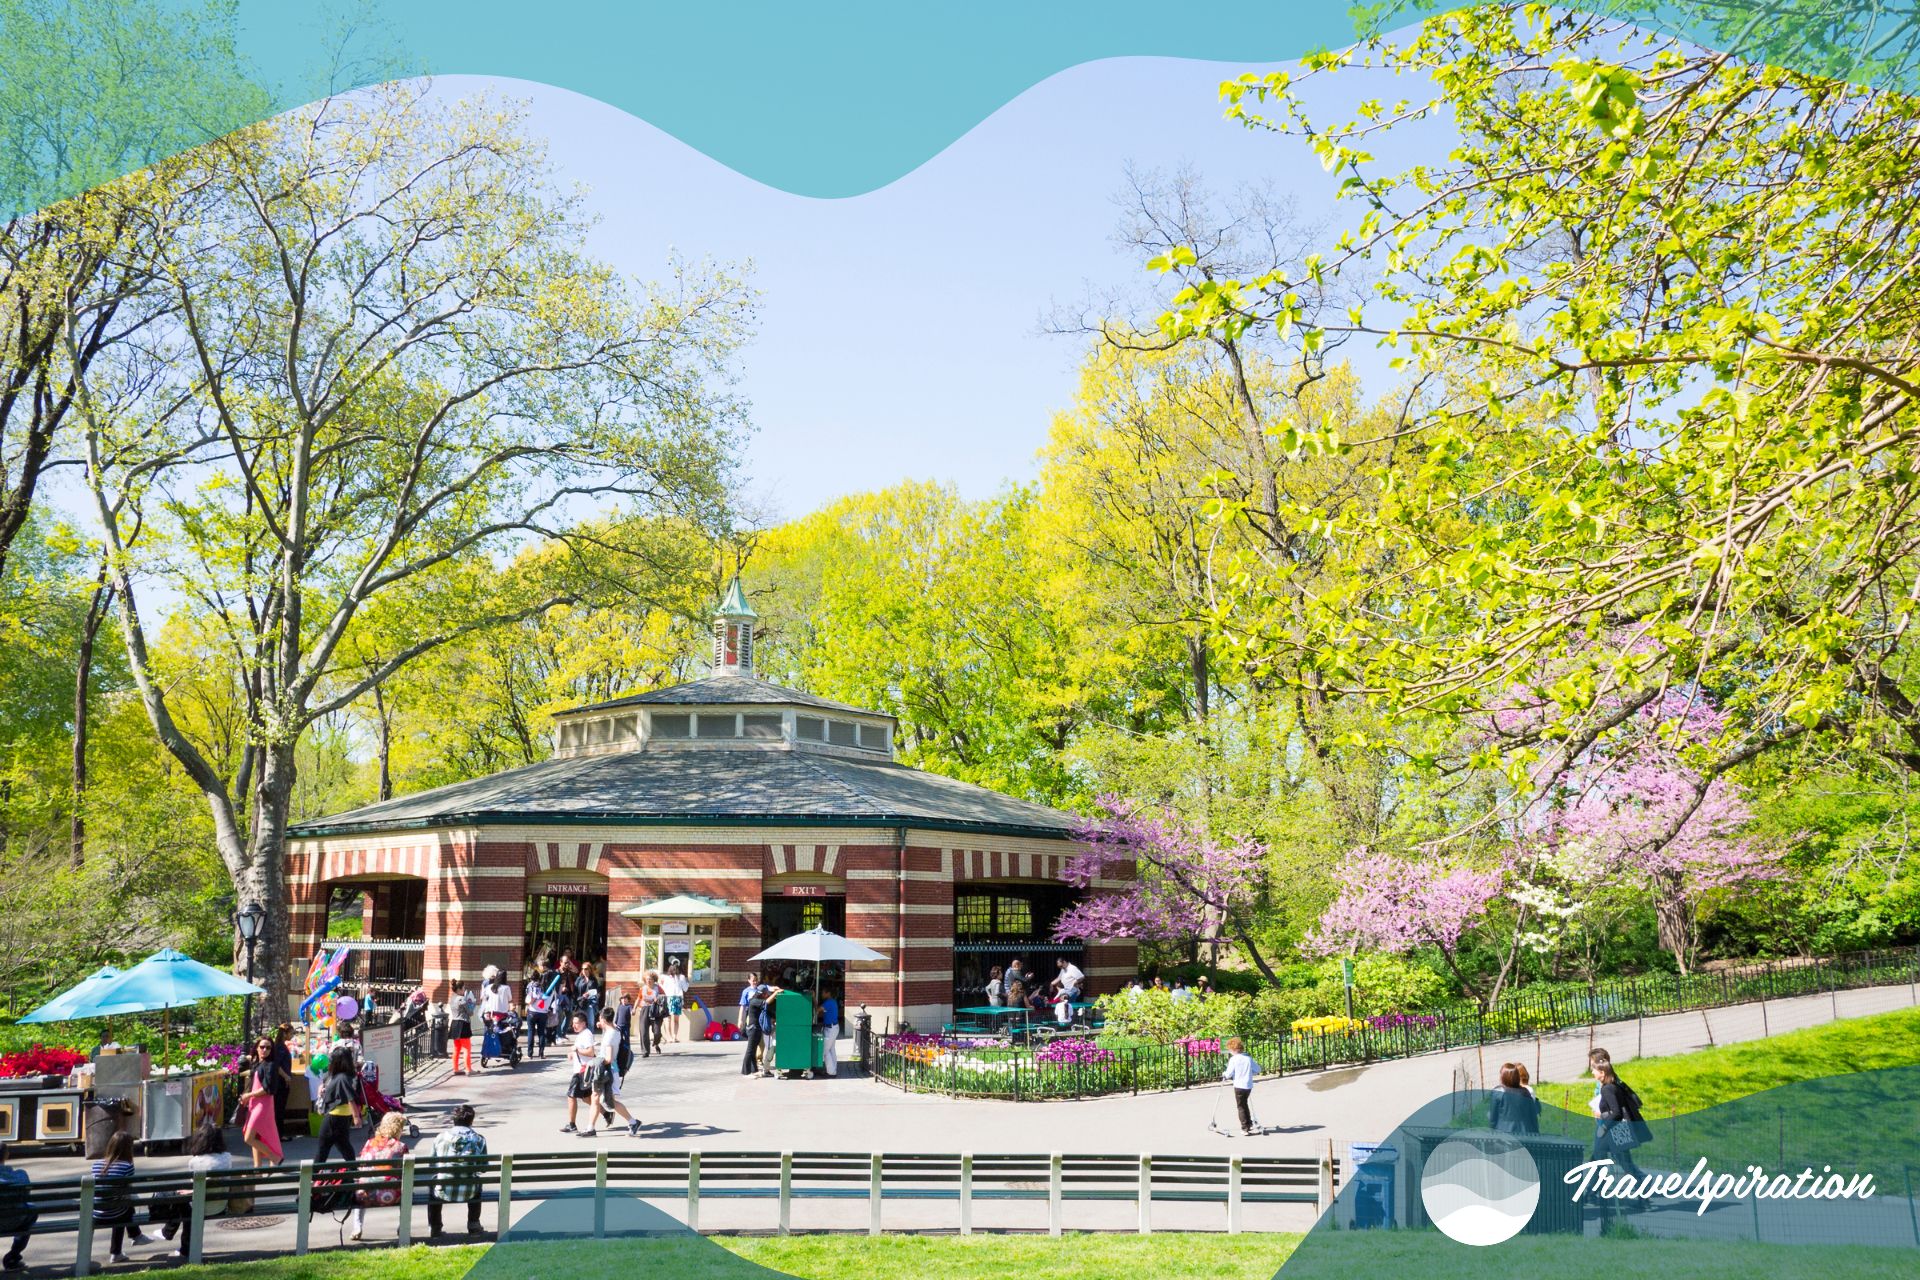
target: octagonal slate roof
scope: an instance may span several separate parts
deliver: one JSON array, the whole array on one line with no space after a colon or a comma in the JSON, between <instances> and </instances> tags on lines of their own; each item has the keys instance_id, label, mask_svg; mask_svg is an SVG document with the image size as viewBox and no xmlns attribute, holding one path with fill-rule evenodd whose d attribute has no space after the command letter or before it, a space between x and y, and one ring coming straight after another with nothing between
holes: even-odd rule
<instances>
[{"instance_id":1,"label":"octagonal slate roof","mask_svg":"<svg viewBox=\"0 0 1920 1280\"><path fill-rule=\"evenodd\" d=\"M893 762L778 749L632 751L554 759L292 825L293 837L455 825L603 822L657 825L893 826L1071 839L1080 821L1074 815Z\"/></svg>"}]
</instances>

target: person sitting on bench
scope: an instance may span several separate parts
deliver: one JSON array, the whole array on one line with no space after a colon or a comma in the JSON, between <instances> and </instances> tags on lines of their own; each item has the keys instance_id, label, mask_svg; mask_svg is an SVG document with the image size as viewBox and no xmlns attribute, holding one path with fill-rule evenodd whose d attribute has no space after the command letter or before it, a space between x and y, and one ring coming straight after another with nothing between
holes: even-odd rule
<instances>
[{"instance_id":1,"label":"person sitting on bench","mask_svg":"<svg viewBox=\"0 0 1920 1280\"><path fill-rule=\"evenodd\" d=\"M37 1219L37 1210L30 1202L32 1182L26 1170L7 1162L7 1145L0 1142L0 1235L11 1235L11 1243L0 1263L0 1270L15 1272L24 1271L23 1253Z\"/></svg>"}]
</instances>

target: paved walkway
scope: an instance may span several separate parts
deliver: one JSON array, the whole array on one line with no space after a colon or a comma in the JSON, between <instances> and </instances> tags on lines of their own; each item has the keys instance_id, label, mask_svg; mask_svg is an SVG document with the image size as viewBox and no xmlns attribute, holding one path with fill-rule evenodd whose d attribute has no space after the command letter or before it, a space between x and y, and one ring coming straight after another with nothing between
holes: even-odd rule
<instances>
[{"instance_id":1,"label":"paved walkway","mask_svg":"<svg viewBox=\"0 0 1920 1280\"><path fill-rule=\"evenodd\" d=\"M1253 1098L1257 1114L1278 1131L1255 1139L1225 1138L1206 1128L1217 1109L1232 1109L1220 1088L1071 1101L1029 1102L962 1100L903 1092L848 1070L836 1079L772 1079L739 1075L740 1045L671 1044L663 1055L635 1062L622 1096L645 1126L636 1140L617 1127L590 1139L564 1134L566 1066L558 1055L454 1078L436 1064L417 1077L408 1093L409 1108L429 1135L456 1103L471 1102L494 1152L560 1150L574 1144L621 1148L633 1143L714 1150L929 1151L1321 1155L1331 1146L1344 1160L1347 1143L1383 1138L1412 1110L1457 1088L1474 1089L1505 1059L1526 1060L1540 1081L1579 1077L1590 1044L1604 1044L1618 1061L1747 1040L1811 1025L1914 1005L1919 991L1902 985L1675 1015L1463 1051L1260 1081ZM710 1204L701 1224L709 1230L766 1229L774 1220L771 1201ZM796 1229L865 1228L865 1202L804 1203L797 1210ZM887 1209L888 1223L903 1229L952 1229L953 1205L904 1203ZM285 1248L292 1235L276 1226L231 1233L215 1224L208 1247ZM1219 1229L1224 1215L1216 1206L1156 1206L1157 1227ZM1072 1205L1069 1228L1126 1227L1133 1223L1131 1205ZM1248 1228L1305 1230L1313 1215L1306 1208L1278 1207ZM76 1158L47 1156L25 1160L34 1178L73 1176L82 1166ZM1003 1222L983 1219L982 1227L1042 1226L1044 1206L1009 1205ZM71 1258L71 1237L34 1246L29 1259ZM379 1210L373 1236L391 1240L394 1213ZM140 1161L144 1169L180 1167L180 1156L157 1155ZM316 1143L304 1138L287 1144L291 1160L312 1156ZM330 1230L316 1230L315 1244L332 1243ZM1656 1117L1664 1100L1649 1099Z\"/></svg>"}]
</instances>

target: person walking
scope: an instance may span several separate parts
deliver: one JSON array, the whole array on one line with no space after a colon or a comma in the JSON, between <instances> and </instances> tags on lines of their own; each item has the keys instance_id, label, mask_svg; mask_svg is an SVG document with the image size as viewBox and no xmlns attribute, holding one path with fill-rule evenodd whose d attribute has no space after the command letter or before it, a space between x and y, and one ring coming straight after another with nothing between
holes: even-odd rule
<instances>
[{"instance_id":1,"label":"person walking","mask_svg":"<svg viewBox=\"0 0 1920 1280\"><path fill-rule=\"evenodd\" d=\"M239 1096L243 1111L242 1139L251 1152L253 1168L280 1164L284 1158L272 1085L278 1069L274 1059L274 1045L270 1039L263 1037L255 1043L255 1062L248 1074L245 1091Z\"/></svg>"},{"instance_id":2,"label":"person walking","mask_svg":"<svg viewBox=\"0 0 1920 1280\"><path fill-rule=\"evenodd\" d=\"M1516 1063L1504 1063L1499 1069L1499 1083L1491 1092L1487 1126L1498 1132L1513 1134L1539 1134L1540 1104L1530 1091L1525 1088L1521 1076L1522 1068Z\"/></svg>"},{"instance_id":3,"label":"person walking","mask_svg":"<svg viewBox=\"0 0 1920 1280\"><path fill-rule=\"evenodd\" d=\"M689 983L680 969L680 961L675 958L669 960L662 982L667 996L667 1011L670 1022L669 1040L678 1044L685 1039L685 1012Z\"/></svg>"},{"instance_id":4,"label":"person walking","mask_svg":"<svg viewBox=\"0 0 1920 1280\"><path fill-rule=\"evenodd\" d=\"M1245 1052L1243 1040L1237 1036L1228 1038L1224 1046L1228 1057L1222 1077L1233 1089L1237 1114L1242 1134L1253 1137L1256 1129L1250 1106L1250 1099L1257 1071L1257 1062Z\"/></svg>"},{"instance_id":5,"label":"person walking","mask_svg":"<svg viewBox=\"0 0 1920 1280\"><path fill-rule=\"evenodd\" d=\"M771 1070L762 1067L762 1052L771 1023L770 1008L776 989L768 984L757 984L747 1007L746 1042L741 1069L742 1076L750 1076L758 1072L764 1075L772 1074Z\"/></svg>"},{"instance_id":6,"label":"person walking","mask_svg":"<svg viewBox=\"0 0 1920 1280\"><path fill-rule=\"evenodd\" d=\"M476 1002L471 990L456 990L452 998L449 1023L449 1042L453 1075L471 1075L473 1071L472 1041Z\"/></svg>"},{"instance_id":7,"label":"person walking","mask_svg":"<svg viewBox=\"0 0 1920 1280\"><path fill-rule=\"evenodd\" d=\"M652 1052L663 1053L663 1034L669 1015L670 1001L668 992L658 972L650 971L648 976L651 992L647 1010L648 1026Z\"/></svg>"},{"instance_id":8,"label":"person walking","mask_svg":"<svg viewBox=\"0 0 1920 1280\"><path fill-rule=\"evenodd\" d=\"M1639 1096L1616 1072L1609 1060L1597 1068L1596 1075L1601 1084L1598 1116L1601 1132L1596 1144L1595 1158L1606 1156L1625 1169L1629 1175L1638 1178L1645 1176L1633 1159L1630 1152L1650 1140L1651 1133L1643 1118Z\"/></svg>"},{"instance_id":9,"label":"person walking","mask_svg":"<svg viewBox=\"0 0 1920 1280\"><path fill-rule=\"evenodd\" d=\"M575 1011L571 1016L571 1037L568 1050L569 1082L567 1090L568 1104L567 1121L560 1132L592 1136L595 1131L591 1126L584 1132L578 1128L578 1109L581 1101L588 1101L591 1109L594 1092L594 1075L598 1059L597 1045L594 1034L587 1026L583 1012Z\"/></svg>"},{"instance_id":10,"label":"person walking","mask_svg":"<svg viewBox=\"0 0 1920 1280\"><path fill-rule=\"evenodd\" d=\"M552 1029L550 1020L553 1015L557 988L560 980L558 974L550 971L543 959L540 967L527 984L525 998L528 1014L528 1052L531 1057L544 1058L547 1045Z\"/></svg>"},{"instance_id":11,"label":"person walking","mask_svg":"<svg viewBox=\"0 0 1920 1280\"><path fill-rule=\"evenodd\" d=\"M450 1167L442 1167L435 1178L427 1208L429 1239L438 1239L444 1235L443 1204L464 1202L467 1212L467 1235L481 1234L481 1184L476 1168L470 1162L489 1154L485 1138L472 1128L476 1110L469 1104L461 1103L450 1112L450 1127L437 1133L430 1150L433 1157L443 1161L459 1160L463 1163Z\"/></svg>"},{"instance_id":12,"label":"person walking","mask_svg":"<svg viewBox=\"0 0 1920 1280\"><path fill-rule=\"evenodd\" d=\"M25 1271L23 1255L37 1221L38 1211L31 1201L32 1180L28 1171L8 1162L8 1145L0 1142L0 1235L9 1238L10 1244L0 1262L0 1271L11 1273Z\"/></svg>"},{"instance_id":13,"label":"person walking","mask_svg":"<svg viewBox=\"0 0 1920 1280\"><path fill-rule=\"evenodd\" d=\"M341 1044L330 1051L327 1072L318 1103L322 1118L319 1150L315 1157L315 1164L325 1164L336 1146L343 1161L349 1164L356 1162L350 1131L362 1122L363 1112L362 1090L354 1056L350 1048Z\"/></svg>"},{"instance_id":14,"label":"person walking","mask_svg":"<svg viewBox=\"0 0 1920 1280\"><path fill-rule=\"evenodd\" d=\"M589 1027L599 1026L599 1016L603 1003L602 979L597 968L591 961L582 965L581 974L578 980L579 1005L586 1011Z\"/></svg>"},{"instance_id":15,"label":"person walking","mask_svg":"<svg viewBox=\"0 0 1920 1280\"><path fill-rule=\"evenodd\" d=\"M738 999L738 1012L736 1024L743 1036L748 1032L748 1010L758 983L758 976L752 972L745 974L745 981Z\"/></svg>"},{"instance_id":16,"label":"person walking","mask_svg":"<svg viewBox=\"0 0 1920 1280\"><path fill-rule=\"evenodd\" d=\"M150 1242L137 1225L130 1184L135 1172L132 1131L119 1128L109 1139L101 1158L92 1163L91 1171L95 1186L92 1220L97 1234L101 1227L110 1228L109 1261L117 1264L131 1261L123 1250L127 1240L142 1245Z\"/></svg>"},{"instance_id":17,"label":"person walking","mask_svg":"<svg viewBox=\"0 0 1920 1280\"><path fill-rule=\"evenodd\" d=\"M512 1016L511 987L497 968L490 965L486 972L479 1012L484 1024L484 1030L493 1032L497 1056L508 1058L513 1051L505 1041L505 1035L502 1029ZM484 1033L479 1065L483 1069L489 1064Z\"/></svg>"},{"instance_id":18,"label":"person walking","mask_svg":"<svg viewBox=\"0 0 1920 1280\"><path fill-rule=\"evenodd\" d=\"M400 1161L406 1156L408 1148L405 1139L407 1120L404 1114L396 1111L383 1116L373 1134L361 1148L359 1159L372 1165L378 1174L397 1175ZM400 1196L399 1184L396 1176L384 1176L376 1181L362 1184L355 1193L351 1239L359 1242L363 1237L367 1207L397 1207Z\"/></svg>"},{"instance_id":19,"label":"person walking","mask_svg":"<svg viewBox=\"0 0 1920 1280\"><path fill-rule=\"evenodd\" d=\"M623 988L619 994L617 1003L613 1009L614 1023L619 1036L615 1065L617 1071L622 1079L629 1073L633 1059L631 1036L635 1008L631 990Z\"/></svg>"},{"instance_id":20,"label":"person walking","mask_svg":"<svg viewBox=\"0 0 1920 1280\"><path fill-rule=\"evenodd\" d=\"M208 1121L186 1142L187 1170L190 1174L219 1174L231 1171L233 1162L220 1127L214 1121ZM161 1233L163 1239L171 1240L179 1236L178 1254L183 1260L190 1256L193 1242L193 1224L190 1196L175 1208L175 1214L166 1221ZM204 1205L203 1216L208 1219L225 1214L229 1207L228 1198L209 1195Z\"/></svg>"},{"instance_id":21,"label":"person walking","mask_svg":"<svg viewBox=\"0 0 1920 1280\"><path fill-rule=\"evenodd\" d=\"M820 1016L823 1028L823 1067L826 1075L832 1077L837 1075L837 1045L840 1029L840 1005L833 993L829 991L822 996L820 1007Z\"/></svg>"},{"instance_id":22,"label":"person walking","mask_svg":"<svg viewBox=\"0 0 1920 1280\"><path fill-rule=\"evenodd\" d=\"M617 1067L620 1038L614 1009L604 1009L602 1013L600 1034L597 1041L593 1080L596 1112L610 1125L616 1116L626 1119L628 1136L638 1136L640 1123L618 1098L622 1077ZM595 1130L588 1130L581 1136L592 1136Z\"/></svg>"}]
</instances>

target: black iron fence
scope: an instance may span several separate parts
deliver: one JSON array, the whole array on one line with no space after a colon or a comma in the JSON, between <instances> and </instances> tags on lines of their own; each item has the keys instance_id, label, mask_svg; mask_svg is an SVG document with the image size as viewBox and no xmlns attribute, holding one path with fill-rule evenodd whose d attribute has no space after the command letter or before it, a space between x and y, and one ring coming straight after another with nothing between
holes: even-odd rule
<instances>
[{"instance_id":1,"label":"black iron fence","mask_svg":"<svg viewBox=\"0 0 1920 1280\"><path fill-rule=\"evenodd\" d=\"M1513 991L1485 1010L1462 1005L1428 1012L1375 1015L1345 1029L1241 1035L1264 1075L1320 1070L1464 1048L1595 1025L1848 990L1920 982L1920 946L1743 966L1708 972L1604 980L1581 988L1543 987ZM866 1065L874 1078L908 1090L1023 1100L1074 1098L1215 1084L1224 1066L1221 1037L1201 1036L1172 1043L1130 1045L1110 1037L1105 1047L1090 1038L1061 1037L1039 1044L1011 1045L976 1034L879 1038Z\"/></svg>"}]
</instances>

